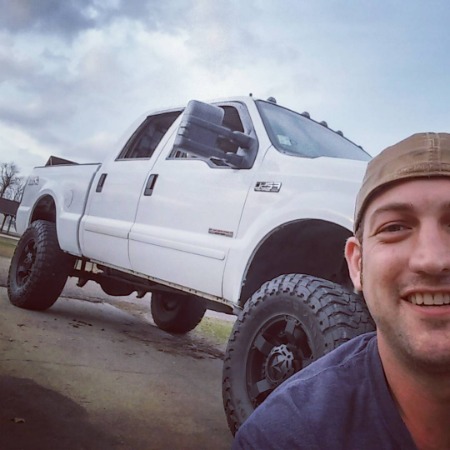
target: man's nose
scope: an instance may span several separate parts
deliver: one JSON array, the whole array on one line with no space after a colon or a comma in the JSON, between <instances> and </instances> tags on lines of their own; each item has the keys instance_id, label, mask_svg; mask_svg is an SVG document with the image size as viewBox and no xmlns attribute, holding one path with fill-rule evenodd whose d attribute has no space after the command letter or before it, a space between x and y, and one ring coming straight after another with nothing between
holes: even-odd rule
<instances>
[{"instance_id":1,"label":"man's nose","mask_svg":"<svg viewBox=\"0 0 450 450\"><path fill-rule=\"evenodd\" d=\"M450 271L450 228L434 223L432 224L423 224L417 232L413 247L410 256L410 267L412 271L432 274L439 274L446 271Z\"/></svg>"}]
</instances>

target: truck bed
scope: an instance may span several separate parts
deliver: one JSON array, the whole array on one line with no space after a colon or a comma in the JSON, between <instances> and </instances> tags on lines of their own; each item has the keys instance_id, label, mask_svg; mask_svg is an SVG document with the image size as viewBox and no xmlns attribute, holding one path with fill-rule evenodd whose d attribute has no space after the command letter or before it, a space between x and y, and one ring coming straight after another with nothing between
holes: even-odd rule
<instances>
[{"instance_id":1,"label":"truck bed","mask_svg":"<svg viewBox=\"0 0 450 450\"><path fill-rule=\"evenodd\" d=\"M44 212L53 203L56 208L56 223L58 231L58 239L60 247L67 252L79 256L81 252L78 240L78 226L85 209L88 194L91 188L92 181L101 164L77 164L48 166L35 168L28 179L23 199L17 213L16 222L17 231L22 234L32 221L35 214Z\"/></svg>"}]
</instances>

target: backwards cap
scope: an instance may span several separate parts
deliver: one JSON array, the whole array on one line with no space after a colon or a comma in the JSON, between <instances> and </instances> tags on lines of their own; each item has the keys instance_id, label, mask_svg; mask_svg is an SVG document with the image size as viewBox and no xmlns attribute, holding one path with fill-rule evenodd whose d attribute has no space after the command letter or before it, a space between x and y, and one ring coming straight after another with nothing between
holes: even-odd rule
<instances>
[{"instance_id":1,"label":"backwards cap","mask_svg":"<svg viewBox=\"0 0 450 450\"><path fill-rule=\"evenodd\" d=\"M369 162L356 202L355 210L354 231L358 229L363 215L369 203L380 190L386 186L401 180L416 178L443 177L450 177L450 133L434 133L428 132L415 134L387 148Z\"/></svg>"}]
</instances>

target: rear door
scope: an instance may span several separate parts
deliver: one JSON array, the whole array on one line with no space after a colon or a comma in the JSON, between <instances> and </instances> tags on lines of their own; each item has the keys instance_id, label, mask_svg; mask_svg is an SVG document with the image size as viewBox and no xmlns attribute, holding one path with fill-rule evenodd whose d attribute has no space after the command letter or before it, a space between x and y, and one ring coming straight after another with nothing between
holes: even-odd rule
<instances>
[{"instance_id":1,"label":"rear door","mask_svg":"<svg viewBox=\"0 0 450 450\"><path fill-rule=\"evenodd\" d=\"M94 180L87 207L80 228L80 244L84 256L122 268L131 269L128 252L128 235L136 217L137 206L159 153L170 136L170 129L181 111L177 110L148 116L130 138L116 159L104 164Z\"/></svg>"}]
</instances>

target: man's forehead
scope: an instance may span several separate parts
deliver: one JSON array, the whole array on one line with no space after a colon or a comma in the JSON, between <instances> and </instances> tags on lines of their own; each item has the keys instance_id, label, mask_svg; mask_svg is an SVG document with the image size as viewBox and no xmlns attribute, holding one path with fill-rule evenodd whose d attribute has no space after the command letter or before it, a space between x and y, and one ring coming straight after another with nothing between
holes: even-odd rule
<instances>
[{"instance_id":1,"label":"man's forehead","mask_svg":"<svg viewBox=\"0 0 450 450\"><path fill-rule=\"evenodd\" d=\"M450 178L432 178L428 179L420 178L422 179L403 180L392 185L385 187L377 193L368 205L366 213L367 216L390 211L413 211L421 207L433 204L435 208L446 209L450 209Z\"/></svg>"}]
</instances>

